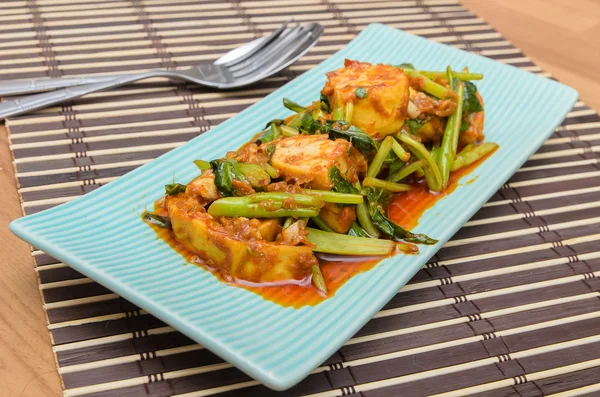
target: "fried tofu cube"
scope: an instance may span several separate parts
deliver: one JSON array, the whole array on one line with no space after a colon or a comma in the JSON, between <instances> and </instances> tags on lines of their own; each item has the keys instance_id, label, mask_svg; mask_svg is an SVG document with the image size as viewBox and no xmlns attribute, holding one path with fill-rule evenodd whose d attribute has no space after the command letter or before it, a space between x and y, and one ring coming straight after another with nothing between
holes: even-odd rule
<instances>
[{"instance_id":1,"label":"fried tofu cube","mask_svg":"<svg viewBox=\"0 0 600 397\"><path fill-rule=\"evenodd\" d=\"M227 230L212 216L204 212L188 212L189 203L182 201L173 200L169 205L168 212L175 238L181 244L189 251L195 253L209 266L218 270L227 281L242 280L258 283L264 283L291 280L303 280L311 274L311 266L318 263L312 252L311 247L280 244L259 239L243 240L237 234Z\"/></svg>"},{"instance_id":2,"label":"fried tofu cube","mask_svg":"<svg viewBox=\"0 0 600 397\"><path fill-rule=\"evenodd\" d=\"M210 170L205 170L202 174L193 180L188 184L186 189L186 193L197 200L201 202L208 202L213 201L221 197L220 193L219 193L215 184L215 176L212 170L208 169Z\"/></svg>"},{"instance_id":3,"label":"fried tofu cube","mask_svg":"<svg viewBox=\"0 0 600 397\"><path fill-rule=\"evenodd\" d=\"M344 234L347 233L352 224L356 219L356 215L355 206L346 206L342 207L334 203L325 203L319 214L320 219L335 232Z\"/></svg>"},{"instance_id":4,"label":"fried tofu cube","mask_svg":"<svg viewBox=\"0 0 600 397\"><path fill-rule=\"evenodd\" d=\"M340 139L334 141L329 139L328 135L301 135L289 137L278 141L271 159L272 166L278 170L282 176L291 182L297 182L304 186L316 189L330 190L333 186L329 174L333 167L337 167L344 176L351 182L355 182L360 174L366 172L366 161L360 152L353 148L350 142Z\"/></svg>"},{"instance_id":5,"label":"fried tofu cube","mask_svg":"<svg viewBox=\"0 0 600 397\"><path fill-rule=\"evenodd\" d=\"M409 98L409 80L402 70L393 66L346 60L344 67L327 74L328 80L321 92L328 97L332 109L343 107L349 102L353 102L352 124L374 137L378 138L398 132L403 125L406 118Z\"/></svg>"}]
</instances>

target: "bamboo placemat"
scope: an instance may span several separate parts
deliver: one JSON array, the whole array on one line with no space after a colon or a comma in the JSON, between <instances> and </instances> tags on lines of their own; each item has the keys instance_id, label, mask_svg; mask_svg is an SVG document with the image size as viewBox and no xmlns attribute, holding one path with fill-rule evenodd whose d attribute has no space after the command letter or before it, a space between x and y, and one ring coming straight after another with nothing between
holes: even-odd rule
<instances>
[{"instance_id":1,"label":"bamboo placemat","mask_svg":"<svg viewBox=\"0 0 600 397\"><path fill-rule=\"evenodd\" d=\"M600 387L600 116L580 102L546 143L371 322L301 384L281 394L267 389L160 321L39 250L33 252L56 358L67 396L294 396L305 395L416 396L436 394L492 396L599 395ZM327 27L319 44L291 68L260 84L240 91L223 92L156 79L93 95L62 106L11 119L7 122L24 214L32 214L85 194L200 134L252 104L337 51L370 22L380 22L549 77L484 21L452 0L358 1L345 0L219 1L175 0L167 5L161 0L112 1L106 0L31 0L0 3L0 79L116 73L161 67L180 68L202 61L210 62L228 50L276 28L283 20L318 21Z\"/></svg>"}]
</instances>

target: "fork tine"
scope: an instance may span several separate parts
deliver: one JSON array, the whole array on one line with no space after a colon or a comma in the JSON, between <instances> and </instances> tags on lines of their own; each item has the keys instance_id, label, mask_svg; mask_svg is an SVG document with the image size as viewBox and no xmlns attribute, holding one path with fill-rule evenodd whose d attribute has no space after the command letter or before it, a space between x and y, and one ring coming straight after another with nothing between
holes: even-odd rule
<instances>
[{"instance_id":1,"label":"fork tine","mask_svg":"<svg viewBox=\"0 0 600 397\"><path fill-rule=\"evenodd\" d=\"M255 65L260 64L264 64L264 61L268 62L272 60L272 58L282 51L301 37L305 31L303 27L296 27L289 32L285 37L281 37L269 46L265 47L260 51L254 54L255 55L229 69L231 73L242 72L240 71L247 70L252 71L256 69Z\"/></svg>"},{"instance_id":2,"label":"fork tine","mask_svg":"<svg viewBox=\"0 0 600 397\"><path fill-rule=\"evenodd\" d=\"M311 48L318 39L322 30L322 27L316 29L317 34L315 36L312 31L311 34L307 34L303 39L298 41L283 54L280 57L277 61L272 63L269 67L265 69L260 67L249 70L245 69L239 72L235 78L241 80L240 84L247 84L261 77L272 73L272 71L280 69L282 65L286 65L288 63L295 57Z\"/></svg>"},{"instance_id":3,"label":"fork tine","mask_svg":"<svg viewBox=\"0 0 600 397\"><path fill-rule=\"evenodd\" d=\"M265 73L275 68L284 61L289 58L289 56L311 43L315 38L312 31L303 30L300 34L300 39L296 39L291 43L283 48L283 52L278 48L272 48L270 51L248 67L233 72L233 76L238 79L244 77L260 69L261 73Z\"/></svg>"},{"instance_id":4,"label":"fork tine","mask_svg":"<svg viewBox=\"0 0 600 397\"><path fill-rule=\"evenodd\" d=\"M283 33L284 33L289 23L294 21L291 19L282 24L279 28L271 33L261 44L242 56L240 57L224 63L220 66L230 67L239 63L249 58L253 55L258 52L265 47L269 45L275 40Z\"/></svg>"}]
</instances>

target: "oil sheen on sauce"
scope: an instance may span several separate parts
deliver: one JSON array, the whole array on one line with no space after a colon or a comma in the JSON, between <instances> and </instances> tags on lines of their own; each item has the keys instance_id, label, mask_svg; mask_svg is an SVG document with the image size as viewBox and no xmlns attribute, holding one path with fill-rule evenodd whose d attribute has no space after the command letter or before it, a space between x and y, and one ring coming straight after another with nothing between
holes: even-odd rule
<instances>
[{"instance_id":1,"label":"oil sheen on sauce","mask_svg":"<svg viewBox=\"0 0 600 397\"><path fill-rule=\"evenodd\" d=\"M272 301L282 306L298 308L305 306L313 306L334 295L337 290L348 280L359 273L367 271L374 267L383 257L376 258L372 257L364 260L338 258L334 261L319 259L321 269L328 288L328 297L324 296L313 287L308 279L298 284L268 285L247 284L240 282L227 284L237 287L243 288L258 294L266 300ZM429 191L424 183L417 186L413 190L395 195L388 208L388 215L395 222L405 228L410 229L416 226L421 215L440 199L449 194L457 187L459 180L473 170L494 152L492 152L475 163L451 174L448 187L443 193L436 194ZM228 282L221 277L219 272L195 261L197 255L187 250L175 239L171 230L163 229L150 225L157 234L158 238L162 240L184 257L187 262L204 268L209 271L222 282Z\"/></svg>"}]
</instances>

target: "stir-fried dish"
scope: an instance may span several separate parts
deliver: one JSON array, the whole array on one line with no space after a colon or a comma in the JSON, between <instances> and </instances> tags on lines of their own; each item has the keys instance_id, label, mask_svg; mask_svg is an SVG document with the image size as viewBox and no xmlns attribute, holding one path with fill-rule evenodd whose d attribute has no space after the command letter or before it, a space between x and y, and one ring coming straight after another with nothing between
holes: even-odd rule
<instances>
[{"instance_id":1,"label":"stir-fried dish","mask_svg":"<svg viewBox=\"0 0 600 397\"><path fill-rule=\"evenodd\" d=\"M483 143L484 108L482 99L473 81L484 77L468 71L419 71L409 64L395 66L346 60L344 67L327 74L328 80L314 102L304 107L284 97L283 105L294 113L284 119L270 121L254 139L238 150L227 153L224 158L195 160L201 174L187 184L173 183L166 185L166 195L156 202L154 211L143 213L143 219L154 227L168 229L178 244L194 255L194 261L216 272L227 282L257 285L296 284L328 294L328 285L321 269L325 255L357 256L363 258L381 258L399 254L418 254L418 245L436 244L435 236L413 233L393 220L387 209L392 199L419 190L431 196L442 195L449 191L453 175L482 159L497 147L492 143Z\"/></svg>"}]
</instances>

